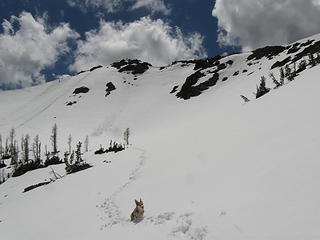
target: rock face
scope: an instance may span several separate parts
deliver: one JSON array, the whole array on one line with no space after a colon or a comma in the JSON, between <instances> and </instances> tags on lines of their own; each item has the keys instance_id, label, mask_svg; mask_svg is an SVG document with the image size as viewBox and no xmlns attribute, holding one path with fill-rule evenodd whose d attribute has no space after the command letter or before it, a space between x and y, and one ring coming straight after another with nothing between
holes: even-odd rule
<instances>
[{"instance_id":1,"label":"rock face","mask_svg":"<svg viewBox=\"0 0 320 240\"><path fill-rule=\"evenodd\" d=\"M92 67L89 71L91 72L95 70L103 67L104 66L99 65L99 66Z\"/></svg>"},{"instance_id":2,"label":"rock face","mask_svg":"<svg viewBox=\"0 0 320 240\"><path fill-rule=\"evenodd\" d=\"M90 89L86 87L83 86L83 87L76 88L73 92L73 94L77 95L76 94L84 93L88 93Z\"/></svg>"},{"instance_id":3,"label":"rock face","mask_svg":"<svg viewBox=\"0 0 320 240\"><path fill-rule=\"evenodd\" d=\"M111 66L117 68L119 72L127 72L133 74L133 75L142 74L148 70L152 65L150 63L144 62L141 61L136 59L132 60L128 59L124 59L120 61L112 64L111 65Z\"/></svg>"},{"instance_id":4,"label":"rock face","mask_svg":"<svg viewBox=\"0 0 320 240\"><path fill-rule=\"evenodd\" d=\"M259 60L263 58L264 57L268 58L270 60L274 57L278 55L282 52L286 50L286 47L280 46L267 46L267 47L256 49L258 50L254 50L250 56L248 56L247 60Z\"/></svg>"},{"instance_id":5,"label":"rock face","mask_svg":"<svg viewBox=\"0 0 320 240\"><path fill-rule=\"evenodd\" d=\"M106 85L107 89L106 87L106 95L104 96L108 96L111 92L112 90L113 92L116 88L112 82L108 82Z\"/></svg>"}]
</instances>

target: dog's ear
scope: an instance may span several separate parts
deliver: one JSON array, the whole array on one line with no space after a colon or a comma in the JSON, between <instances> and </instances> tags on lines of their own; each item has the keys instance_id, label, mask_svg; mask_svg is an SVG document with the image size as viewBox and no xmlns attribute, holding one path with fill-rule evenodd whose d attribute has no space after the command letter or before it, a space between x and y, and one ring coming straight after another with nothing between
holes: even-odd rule
<instances>
[{"instance_id":1,"label":"dog's ear","mask_svg":"<svg viewBox=\"0 0 320 240\"><path fill-rule=\"evenodd\" d=\"M136 199L135 201L135 202L138 207L139 203Z\"/></svg>"},{"instance_id":2,"label":"dog's ear","mask_svg":"<svg viewBox=\"0 0 320 240\"><path fill-rule=\"evenodd\" d=\"M140 203L143 204L141 197L140 199Z\"/></svg>"}]
</instances>

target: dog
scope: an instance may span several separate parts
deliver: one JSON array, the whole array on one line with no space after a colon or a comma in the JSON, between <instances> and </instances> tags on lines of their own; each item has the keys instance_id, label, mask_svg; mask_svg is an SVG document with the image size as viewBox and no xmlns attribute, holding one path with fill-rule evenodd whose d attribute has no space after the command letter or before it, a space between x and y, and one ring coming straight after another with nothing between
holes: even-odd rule
<instances>
[{"instance_id":1,"label":"dog","mask_svg":"<svg viewBox=\"0 0 320 240\"><path fill-rule=\"evenodd\" d=\"M131 214L131 216L130 217L132 222L138 222L142 220L143 219L144 211L144 205L140 197L140 201L135 200L136 207L135 208Z\"/></svg>"}]
</instances>

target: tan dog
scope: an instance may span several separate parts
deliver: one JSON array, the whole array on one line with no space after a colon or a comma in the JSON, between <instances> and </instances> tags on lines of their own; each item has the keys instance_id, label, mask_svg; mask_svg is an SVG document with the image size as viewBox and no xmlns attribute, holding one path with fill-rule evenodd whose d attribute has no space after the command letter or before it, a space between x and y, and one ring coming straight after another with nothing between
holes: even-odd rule
<instances>
[{"instance_id":1,"label":"tan dog","mask_svg":"<svg viewBox=\"0 0 320 240\"><path fill-rule=\"evenodd\" d=\"M131 215L131 221L135 222L139 222L140 221L143 219L144 209L144 205L140 197L140 201L135 200L136 206Z\"/></svg>"}]
</instances>

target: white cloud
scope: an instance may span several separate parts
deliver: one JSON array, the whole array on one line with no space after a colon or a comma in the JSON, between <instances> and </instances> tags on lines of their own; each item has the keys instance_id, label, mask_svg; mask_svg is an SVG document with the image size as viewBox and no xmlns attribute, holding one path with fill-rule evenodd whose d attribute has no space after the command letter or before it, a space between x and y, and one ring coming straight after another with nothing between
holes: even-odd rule
<instances>
[{"instance_id":1,"label":"white cloud","mask_svg":"<svg viewBox=\"0 0 320 240\"><path fill-rule=\"evenodd\" d=\"M48 67L52 67L56 62L60 56L68 52L69 48L66 40L78 37L78 34L71 30L67 24L63 24L48 31L43 18L36 19L29 13L23 11L19 17L13 16L11 17L10 21L4 20L2 24L3 32L0 36L0 88L7 89L34 85L45 81L45 78L41 71Z\"/></svg>"},{"instance_id":2,"label":"white cloud","mask_svg":"<svg viewBox=\"0 0 320 240\"><path fill-rule=\"evenodd\" d=\"M215 8L213 10L213 16L217 17L220 30L218 42L223 45L236 45L240 46L245 50L249 50L266 45L275 44L286 44L320 32L320 20L319 15L320 13L319 0L231 0L216 0Z\"/></svg>"},{"instance_id":3,"label":"white cloud","mask_svg":"<svg viewBox=\"0 0 320 240\"><path fill-rule=\"evenodd\" d=\"M171 10L168 7L164 2L163 0L67 0L68 4L73 7L78 7L84 11L85 11L89 8L93 8L102 7L108 12L111 13L123 10L123 5L125 4L129 4L130 6L129 10L132 10L140 8L146 8L152 12L150 13L161 13L166 15L170 14Z\"/></svg>"},{"instance_id":4,"label":"white cloud","mask_svg":"<svg viewBox=\"0 0 320 240\"><path fill-rule=\"evenodd\" d=\"M158 12L160 12L166 15L169 15L171 11L165 4L163 1L164 0L137 0L132 7L132 9L136 9L144 7L148 9L153 13Z\"/></svg>"},{"instance_id":5,"label":"white cloud","mask_svg":"<svg viewBox=\"0 0 320 240\"><path fill-rule=\"evenodd\" d=\"M206 57L206 53L202 45L203 38L200 34L196 33L186 36L177 28L173 28L161 20L152 20L146 17L131 23L127 24L120 22L115 23L102 21L98 30L87 32L85 40L79 40L74 64L70 66L70 70L75 71L84 70L96 65L102 64L106 65L124 58L137 58L151 63L157 65L163 65L179 59L201 58Z\"/></svg>"}]
</instances>

